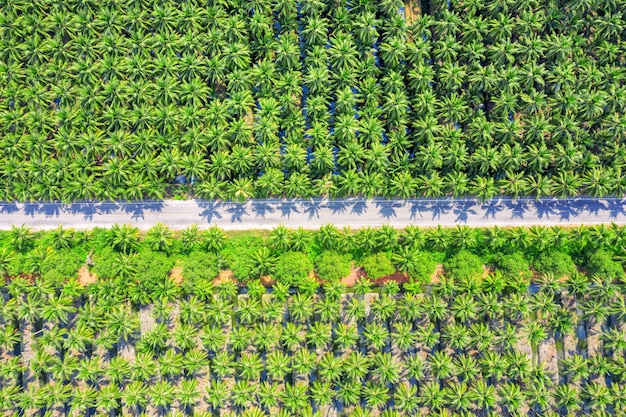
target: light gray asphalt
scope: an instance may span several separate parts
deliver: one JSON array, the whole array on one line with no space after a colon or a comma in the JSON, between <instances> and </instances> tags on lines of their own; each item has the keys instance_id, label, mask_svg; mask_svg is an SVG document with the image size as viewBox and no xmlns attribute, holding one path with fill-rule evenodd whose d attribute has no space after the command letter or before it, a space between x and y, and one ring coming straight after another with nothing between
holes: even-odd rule
<instances>
[{"instance_id":1,"label":"light gray asphalt","mask_svg":"<svg viewBox=\"0 0 626 417\"><path fill-rule=\"evenodd\" d=\"M109 227L114 224L128 224L147 230L159 221L173 229L183 229L193 224L205 228L216 225L224 229L271 229L280 224L293 228L302 227L312 229L331 223L339 227L350 226L354 228L387 224L397 227L404 227L408 225L429 226L443 226L466 225L474 227L501 226L570 225L610 223L626 224L626 200L609 198L546 199L538 201L531 199L498 199L483 203L472 199L425 199L397 200L352 198L337 200L318 199L276 200L254 200L243 203L209 201L115 202L105 202L64 204L48 203L0 203L0 229L7 229L24 224L34 229L51 229L61 225L68 228L83 229L98 227Z\"/></svg>"}]
</instances>

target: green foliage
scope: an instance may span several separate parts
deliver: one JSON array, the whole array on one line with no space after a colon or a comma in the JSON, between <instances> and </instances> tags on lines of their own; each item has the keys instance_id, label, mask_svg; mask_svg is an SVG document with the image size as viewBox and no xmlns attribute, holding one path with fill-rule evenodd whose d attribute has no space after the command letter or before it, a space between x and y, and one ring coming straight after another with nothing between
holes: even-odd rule
<instances>
[{"instance_id":1,"label":"green foliage","mask_svg":"<svg viewBox=\"0 0 626 417\"><path fill-rule=\"evenodd\" d=\"M135 280L140 282L149 289L155 288L160 283L166 279L174 265L174 260L163 253L145 250L134 255L133 260L134 260L133 265L136 269Z\"/></svg>"},{"instance_id":2,"label":"green foliage","mask_svg":"<svg viewBox=\"0 0 626 417\"><path fill-rule=\"evenodd\" d=\"M403 19L403 1L387 0L355 5L329 0L294 2L224 1L92 2L50 0L34 6L24 1L4 1L0 26L0 131L2 135L0 166L0 201L48 201L173 199L194 198L244 200L253 197L367 196L431 197L472 195L484 200L500 195L523 196L624 195L621 161L625 151L623 49L623 0L511 3L424 2L424 11L409 24ZM153 244L152 249L165 250L163 242ZM471 237L458 247L471 248Z\"/></svg>"},{"instance_id":3,"label":"green foliage","mask_svg":"<svg viewBox=\"0 0 626 417\"><path fill-rule=\"evenodd\" d=\"M611 253L606 250L600 249L588 254L587 259L584 266L590 276L597 275L601 277L606 277L615 279L624 277L624 270L621 264L615 261Z\"/></svg>"},{"instance_id":4,"label":"green foliage","mask_svg":"<svg viewBox=\"0 0 626 417\"><path fill-rule=\"evenodd\" d=\"M220 254L224 262L224 266L232 271L237 279L244 282L254 278L257 278L259 274L257 269L251 260L255 252L263 246L263 240L259 237L247 234L234 237L227 240L223 250Z\"/></svg>"},{"instance_id":5,"label":"green foliage","mask_svg":"<svg viewBox=\"0 0 626 417\"><path fill-rule=\"evenodd\" d=\"M217 276L220 270L217 257L213 254L198 251L194 251L182 258L183 274L186 280L194 281L205 281L203 280L212 281Z\"/></svg>"},{"instance_id":6,"label":"green foliage","mask_svg":"<svg viewBox=\"0 0 626 417\"><path fill-rule=\"evenodd\" d=\"M331 282L339 281L341 279L349 275L352 263L349 255L345 254L340 254L333 251L324 251L315 259L315 269L318 276L322 281Z\"/></svg>"},{"instance_id":7,"label":"green foliage","mask_svg":"<svg viewBox=\"0 0 626 417\"><path fill-rule=\"evenodd\" d=\"M54 252L43 261L41 267L42 273L42 277L47 280L61 280L76 277L78 270L85 261L86 255L85 251L82 251L74 249L63 249Z\"/></svg>"},{"instance_id":8,"label":"green foliage","mask_svg":"<svg viewBox=\"0 0 626 417\"><path fill-rule=\"evenodd\" d=\"M495 264L502 274L505 279L512 281L522 278L523 279L530 279L532 276L532 272L530 268L530 264L521 252L515 252L510 254L501 254L496 257Z\"/></svg>"},{"instance_id":9,"label":"green foliage","mask_svg":"<svg viewBox=\"0 0 626 417\"><path fill-rule=\"evenodd\" d=\"M313 269L314 265L313 264L307 255L301 252L286 252L278 257L272 276L279 282L291 285L296 285L303 281Z\"/></svg>"},{"instance_id":10,"label":"green foliage","mask_svg":"<svg viewBox=\"0 0 626 417\"><path fill-rule=\"evenodd\" d=\"M567 253L556 251L546 251L537 256L533 264L538 273L544 274L549 273L554 275L555 277L570 276L578 270L571 257Z\"/></svg>"},{"instance_id":11,"label":"green foliage","mask_svg":"<svg viewBox=\"0 0 626 417\"><path fill-rule=\"evenodd\" d=\"M93 261L94 265L90 270L99 277L104 279L107 278L114 278L116 275L116 260L118 256L116 252L111 248L104 248L100 251L93 254Z\"/></svg>"},{"instance_id":12,"label":"green foliage","mask_svg":"<svg viewBox=\"0 0 626 417\"><path fill-rule=\"evenodd\" d=\"M448 277L455 279L465 279L473 277L480 277L483 273L483 262L481 258L473 253L465 250L462 250L450 257L444 264L446 271Z\"/></svg>"},{"instance_id":13,"label":"green foliage","mask_svg":"<svg viewBox=\"0 0 626 417\"><path fill-rule=\"evenodd\" d=\"M136 304L146 304L153 300L171 297L175 296L176 290L171 281L169 274L175 263L174 259L161 252L156 252L145 250L132 256L131 263L132 272L130 281L128 279L128 290L130 299Z\"/></svg>"},{"instance_id":14,"label":"green foliage","mask_svg":"<svg viewBox=\"0 0 626 417\"><path fill-rule=\"evenodd\" d=\"M378 252L378 253L365 257L361 262L364 269L368 277L373 280L376 280L382 277L393 274L395 272L395 268L391 261L391 255L386 252Z\"/></svg>"},{"instance_id":15,"label":"green foliage","mask_svg":"<svg viewBox=\"0 0 626 417\"><path fill-rule=\"evenodd\" d=\"M430 282L431 278L437 267L438 263L434 255L428 252L421 251L416 253L416 260L407 270L408 275L415 280L419 282L426 283Z\"/></svg>"}]
</instances>

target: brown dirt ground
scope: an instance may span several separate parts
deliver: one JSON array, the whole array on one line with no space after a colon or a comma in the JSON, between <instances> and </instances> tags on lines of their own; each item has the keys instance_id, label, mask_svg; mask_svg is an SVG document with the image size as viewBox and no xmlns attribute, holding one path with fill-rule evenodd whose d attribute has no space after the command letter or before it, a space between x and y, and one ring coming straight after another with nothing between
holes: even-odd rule
<instances>
[{"instance_id":1,"label":"brown dirt ground","mask_svg":"<svg viewBox=\"0 0 626 417\"><path fill-rule=\"evenodd\" d=\"M216 285L226 281L235 281L234 274L231 270L227 269L221 271L218 275L218 277L214 279L213 284Z\"/></svg>"},{"instance_id":2,"label":"brown dirt ground","mask_svg":"<svg viewBox=\"0 0 626 417\"><path fill-rule=\"evenodd\" d=\"M431 276L431 282L432 284L436 284L440 282L441 278L444 274L444 268L443 264L437 264L437 266L435 270Z\"/></svg>"},{"instance_id":3,"label":"brown dirt ground","mask_svg":"<svg viewBox=\"0 0 626 417\"><path fill-rule=\"evenodd\" d=\"M350 274L342 279L341 282L347 287L353 287L358 279L365 276L365 273L362 267L352 267L351 270Z\"/></svg>"},{"instance_id":4,"label":"brown dirt ground","mask_svg":"<svg viewBox=\"0 0 626 417\"><path fill-rule=\"evenodd\" d=\"M261 283L266 287L271 287L277 282L269 275L264 275L260 277L260 279Z\"/></svg>"},{"instance_id":5,"label":"brown dirt ground","mask_svg":"<svg viewBox=\"0 0 626 417\"><path fill-rule=\"evenodd\" d=\"M421 5L419 1L413 0L406 0L405 3L405 16L406 20L409 25L419 18L421 15Z\"/></svg>"},{"instance_id":6,"label":"brown dirt ground","mask_svg":"<svg viewBox=\"0 0 626 417\"><path fill-rule=\"evenodd\" d=\"M341 282L343 284L347 287L353 287L358 280L363 278L368 279L367 275L362 267L352 267L350 274L342 279ZM390 275L384 276L376 280L372 281L373 285L380 286L389 281L395 281L399 284L405 283L409 281L409 278L407 274L396 271L395 273Z\"/></svg>"},{"instance_id":7,"label":"brown dirt ground","mask_svg":"<svg viewBox=\"0 0 626 417\"><path fill-rule=\"evenodd\" d=\"M183 282L184 279L183 274L183 268L177 263L178 264L172 268L174 269L171 270L169 275L173 282L179 285Z\"/></svg>"},{"instance_id":8,"label":"brown dirt ground","mask_svg":"<svg viewBox=\"0 0 626 417\"><path fill-rule=\"evenodd\" d=\"M407 274L397 271L395 273L390 275L384 276L372 282L377 286L383 285L387 282L391 281L395 281L399 284L403 284L407 282L409 282L409 278Z\"/></svg>"},{"instance_id":9,"label":"brown dirt ground","mask_svg":"<svg viewBox=\"0 0 626 417\"><path fill-rule=\"evenodd\" d=\"M80 284L84 286L98 282L97 281L97 276L94 274L90 273L90 272L86 264L85 264L81 266L81 267L78 271L78 279Z\"/></svg>"},{"instance_id":10,"label":"brown dirt ground","mask_svg":"<svg viewBox=\"0 0 626 417\"><path fill-rule=\"evenodd\" d=\"M493 270L489 267L485 265L483 265L483 273L481 277L481 279L486 279L492 271Z\"/></svg>"}]
</instances>

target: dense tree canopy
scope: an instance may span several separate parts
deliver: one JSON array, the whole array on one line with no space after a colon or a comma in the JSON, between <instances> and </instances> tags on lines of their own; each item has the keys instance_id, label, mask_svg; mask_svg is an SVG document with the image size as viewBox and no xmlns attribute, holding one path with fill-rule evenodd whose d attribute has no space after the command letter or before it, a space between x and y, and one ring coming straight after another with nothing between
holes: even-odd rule
<instances>
[{"instance_id":1,"label":"dense tree canopy","mask_svg":"<svg viewBox=\"0 0 626 417\"><path fill-rule=\"evenodd\" d=\"M626 102L623 0L576 1L424 1L423 14L408 22L402 12L403 3L391 0L358 2L310 0L195 1L105 1L11 0L0 4L0 200L57 200L162 198L175 195L238 199L267 196L354 195L418 196L473 195L486 199L498 195L623 195L626 187L623 171L626 158Z\"/></svg>"}]
</instances>

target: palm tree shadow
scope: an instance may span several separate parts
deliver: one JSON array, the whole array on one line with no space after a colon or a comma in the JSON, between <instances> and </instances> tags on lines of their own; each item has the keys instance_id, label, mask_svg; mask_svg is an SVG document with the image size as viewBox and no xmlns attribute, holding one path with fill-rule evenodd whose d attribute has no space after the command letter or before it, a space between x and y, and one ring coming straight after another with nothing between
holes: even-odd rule
<instances>
[{"instance_id":1,"label":"palm tree shadow","mask_svg":"<svg viewBox=\"0 0 626 417\"><path fill-rule=\"evenodd\" d=\"M264 219L268 213L272 214L275 210L273 207L273 205L265 202L254 202L251 204L252 208L252 212L256 213L255 214L255 217L260 217Z\"/></svg>"},{"instance_id":2,"label":"palm tree shadow","mask_svg":"<svg viewBox=\"0 0 626 417\"><path fill-rule=\"evenodd\" d=\"M511 200L508 204L512 212L512 214L511 218L514 219L522 219L524 218L524 214L528 209L528 203L525 201L515 200Z\"/></svg>"},{"instance_id":3,"label":"palm tree shadow","mask_svg":"<svg viewBox=\"0 0 626 417\"><path fill-rule=\"evenodd\" d=\"M537 200L532 204L535 206L535 210L539 219L543 219L545 217L550 219L550 215L556 214L554 203L553 201Z\"/></svg>"},{"instance_id":4,"label":"palm tree shadow","mask_svg":"<svg viewBox=\"0 0 626 417\"><path fill-rule=\"evenodd\" d=\"M72 215L83 214L83 221L89 221L93 220L93 215L98 212L94 203L90 202L75 202L63 207L63 211L72 214Z\"/></svg>"},{"instance_id":5,"label":"palm tree shadow","mask_svg":"<svg viewBox=\"0 0 626 417\"><path fill-rule=\"evenodd\" d=\"M354 204L351 209L351 214L354 214L359 216L363 214L363 213L367 211L367 205L366 200L362 199L359 199L354 202Z\"/></svg>"},{"instance_id":6,"label":"palm tree shadow","mask_svg":"<svg viewBox=\"0 0 626 417\"><path fill-rule=\"evenodd\" d=\"M454 222L463 223L467 223L469 215L475 215L478 213L471 207L475 207L475 201L457 201L453 203L454 208L453 209L453 213L457 216Z\"/></svg>"},{"instance_id":7,"label":"palm tree shadow","mask_svg":"<svg viewBox=\"0 0 626 417\"><path fill-rule=\"evenodd\" d=\"M326 203L326 207L331 210L332 214L341 214L346 212L348 203L343 201L339 201L331 200Z\"/></svg>"},{"instance_id":8,"label":"palm tree shadow","mask_svg":"<svg viewBox=\"0 0 626 417\"><path fill-rule=\"evenodd\" d=\"M555 205L560 221L570 221L572 217L577 217L581 214L582 209L581 205L584 204L579 201L557 201Z\"/></svg>"},{"instance_id":9,"label":"palm tree shadow","mask_svg":"<svg viewBox=\"0 0 626 417\"><path fill-rule=\"evenodd\" d=\"M312 199L311 201L305 202L302 203L304 213L308 213L308 219L316 218L320 219L319 212L322 207L322 205L321 201Z\"/></svg>"},{"instance_id":10,"label":"palm tree shadow","mask_svg":"<svg viewBox=\"0 0 626 417\"><path fill-rule=\"evenodd\" d=\"M500 198L496 199L491 199L490 201L482 203L481 207L485 212L483 218L490 219L495 219L497 213L503 210L503 206L500 202Z\"/></svg>"},{"instance_id":11,"label":"palm tree shadow","mask_svg":"<svg viewBox=\"0 0 626 417\"><path fill-rule=\"evenodd\" d=\"M231 207L227 209L227 211L231 216L231 223L235 223L236 222L241 223L242 221L243 216L248 216L249 214L247 212L245 207L243 203L231 203Z\"/></svg>"},{"instance_id":12,"label":"palm tree shadow","mask_svg":"<svg viewBox=\"0 0 626 417\"><path fill-rule=\"evenodd\" d=\"M599 215L600 211L605 211L609 210L609 206L607 204L612 204L609 200L606 205L603 202L595 200L587 200L580 203L581 211L586 211L597 216Z\"/></svg>"},{"instance_id":13,"label":"palm tree shadow","mask_svg":"<svg viewBox=\"0 0 626 417\"><path fill-rule=\"evenodd\" d=\"M618 216L626 216L626 210L624 204L624 200L608 200L608 205L607 209L609 210L609 218L612 220L616 220Z\"/></svg>"},{"instance_id":14,"label":"palm tree shadow","mask_svg":"<svg viewBox=\"0 0 626 417\"><path fill-rule=\"evenodd\" d=\"M25 203L23 207L24 214L31 217L38 213L39 209L39 204L37 203Z\"/></svg>"},{"instance_id":15,"label":"palm tree shadow","mask_svg":"<svg viewBox=\"0 0 626 417\"><path fill-rule=\"evenodd\" d=\"M100 202L96 207L97 213L100 214L110 214L118 210L119 210L119 206L117 203L113 202Z\"/></svg>"},{"instance_id":16,"label":"palm tree shadow","mask_svg":"<svg viewBox=\"0 0 626 417\"><path fill-rule=\"evenodd\" d=\"M423 217L422 212L427 212L430 208L429 204L422 202L424 201L416 200L418 201L414 201L410 202L410 220L415 220L419 214L419 217Z\"/></svg>"},{"instance_id":17,"label":"palm tree shadow","mask_svg":"<svg viewBox=\"0 0 626 417\"><path fill-rule=\"evenodd\" d=\"M0 203L0 213L3 214L9 214L17 212L20 210L16 203Z\"/></svg>"},{"instance_id":18,"label":"palm tree shadow","mask_svg":"<svg viewBox=\"0 0 626 417\"><path fill-rule=\"evenodd\" d=\"M37 212L40 214L45 214L43 215L47 218L55 217L58 217L62 210L61 209L61 205L57 203L44 203L38 206Z\"/></svg>"},{"instance_id":19,"label":"palm tree shadow","mask_svg":"<svg viewBox=\"0 0 626 417\"><path fill-rule=\"evenodd\" d=\"M378 210L379 215L384 218L387 219L394 217L397 217L396 209L402 207L402 204L396 202L390 201L377 201L376 206Z\"/></svg>"},{"instance_id":20,"label":"palm tree shadow","mask_svg":"<svg viewBox=\"0 0 626 417\"><path fill-rule=\"evenodd\" d=\"M292 212L299 213L299 211L296 206L296 203L293 201L284 201L279 204L277 208L281 213L281 218L290 218L290 216Z\"/></svg>"},{"instance_id":21,"label":"palm tree shadow","mask_svg":"<svg viewBox=\"0 0 626 417\"><path fill-rule=\"evenodd\" d=\"M222 203L214 201L212 202L201 202L197 205L204 210L200 213L200 217L205 218L210 224L214 219L222 219L223 217L219 210L222 208Z\"/></svg>"},{"instance_id":22,"label":"palm tree shadow","mask_svg":"<svg viewBox=\"0 0 626 417\"><path fill-rule=\"evenodd\" d=\"M439 220L441 216L447 214L452 208L450 202L446 200L442 200L440 201L435 201L430 204L430 209L432 212L432 220L438 219Z\"/></svg>"},{"instance_id":23,"label":"palm tree shadow","mask_svg":"<svg viewBox=\"0 0 626 417\"><path fill-rule=\"evenodd\" d=\"M121 205L121 209L126 213L131 215L131 219L135 220L138 219L144 219L144 205L135 203L122 203Z\"/></svg>"}]
</instances>

